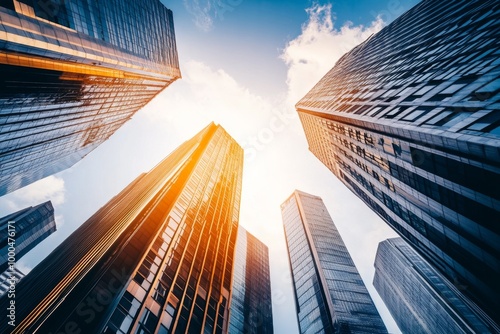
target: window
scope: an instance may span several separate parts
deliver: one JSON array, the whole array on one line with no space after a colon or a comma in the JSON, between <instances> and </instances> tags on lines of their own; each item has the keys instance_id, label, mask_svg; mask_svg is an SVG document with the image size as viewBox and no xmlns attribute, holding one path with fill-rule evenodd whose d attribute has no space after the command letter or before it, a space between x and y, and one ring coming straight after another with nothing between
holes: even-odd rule
<instances>
[{"instance_id":1,"label":"window","mask_svg":"<svg viewBox=\"0 0 500 334\"><path fill-rule=\"evenodd\" d=\"M146 308L141 318L137 332L138 333L155 333L155 331L156 325L158 321L158 317L148 309Z\"/></svg>"}]
</instances>

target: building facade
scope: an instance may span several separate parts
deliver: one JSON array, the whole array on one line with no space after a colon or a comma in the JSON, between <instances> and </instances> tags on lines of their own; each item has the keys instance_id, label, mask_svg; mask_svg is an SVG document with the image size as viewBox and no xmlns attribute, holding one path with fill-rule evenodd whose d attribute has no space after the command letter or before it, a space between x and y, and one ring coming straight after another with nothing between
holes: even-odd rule
<instances>
[{"instance_id":1,"label":"building facade","mask_svg":"<svg viewBox=\"0 0 500 334\"><path fill-rule=\"evenodd\" d=\"M292 276L300 334L311 333L387 333L385 326L353 262L351 257L321 198L301 192L296 190L281 206Z\"/></svg>"},{"instance_id":2,"label":"building facade","mask_svg":"<svg viewBox=\"0 0 500 334\"><path fill-rule=\"evenodd\" d=\"M15 285L26 275L18 269L19 268L14 267L14 270L7 270L0 274L0 297L9 291L15 290Z\"/></svg>"},{"instance_id":3,"label":"building facade","mask_svg":"<svg viewBox=\"0 0 500 334\"><path fill-rule=\"evenodd\" d=\"M231 303L230 304L230 312L229 333L234 334L273 334L273 328L272 305L268 247L258 239L240 226L238 232L234 266Z\"/></svg>"},{"instance_id":4,"label":"building facade","mask_svg":"<svg viewBox=\"0 0 500 334\"><path fill-rule=\"evenodd\" d=\"M14 328L2 322L0 332L25 333L169 333L227 333L229 317L229 304L239 212L243 158L243 150L221 127L212 123L193 138L185 142L149 172L142 174L94 214L38 265L18 284L15 298L17 323ZM6 309L9 300L4 296L0 301L1 309Z\"/></svg>"},{"instance_id":5,"label":"building facade","mask_svg":"<svg viewBox=\"0 0 500 334\"><path fill-rule=\"evenodd\" d=\"M498 321L500 304L500 228L498 221L500 206L500 117L499 111L500 67L500 35L498 27L498 1L445 2L432 0L421 2L376 34L343 56L336 64L296 106L311 150L342 182L395 230L406 241L451 281L462 287L465 293Z\"/></svg>"},{"instance_id":6,"label":"building facade","mask_svg":"<svg viewBox=\"0 0 500 334\"><path fill-rule=\"evenodd\" d=\"M4 272L10 267L10 263L14 263L50 235L55 232L57 228L55 223L54 210L52 203L49 201L33 207L29 207L11 214L4 217L0 218L0 229L2 233L0 237L0 273ZM11 253L14 253L15 260L12 261Z\"/></svg>"},{"instance_id":7,"label":"building facade","mask_svg":"<svg viewBox=\"0 0 500 334\"><path fill-rule=\"evenodd\" d=\"M374 285L403 333L414 334L426 333L431 334L468 333L500 333L500 328L464 296L457 287L448 281L420 256L401 238L393 238L379 243L375 263Z\"/></svg>"},{"instance_id":8,"label":"building facade","mask_svg":"<svg viewBox=\"0 0 500 334\"><path fill-rule=\"evenodd\" d=\"M118 1L114 0L96 1L66 0L0 0L0 121L0 195L10 192L73 165L107 139L149 101L173 81L180 77L175 40L172 13L157 0Z\"/></svg>"}]
</instances>

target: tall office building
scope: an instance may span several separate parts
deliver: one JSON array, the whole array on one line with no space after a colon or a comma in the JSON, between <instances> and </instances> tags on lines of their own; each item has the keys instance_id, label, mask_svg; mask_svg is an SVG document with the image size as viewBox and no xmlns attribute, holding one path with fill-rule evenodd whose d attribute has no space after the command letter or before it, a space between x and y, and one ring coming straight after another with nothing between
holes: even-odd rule
<instances>
[{"instance_id":1,"label":"tall office building","mask_svg":"<svg viewBox=\"0 0 500 334\"><path fill-rule=\"evenodd\" d=\"M11 327L3 321L0 325L0 332L27 333L192 333L227 333L234 250L237 234L243 160L243 150L221 127L212 123L193 138L185 142L149 172L141 175L94 214L38 265L18 284L16 294L16 327ZM8 300L4 295L0 300L1 309L6 311Z\"/></svg>"},{"instance_id":2,"label":"tall office building","mask_svg":"<svg viewBox=\"0 0 500 334\"><path fill-rule=\"evenodd\" d=\"M500 328L473 304L451 283L447 280L419 255L401 238L393 238L379 243L375 263L374 285L403 333L414 334L485 333L500 333Z\"/></svg>"},{"instance_id":3,"label":"tall office building","mask_svg":"<svg viewBox=\"0 0 500 334\"><path fill-rule=\"evenodd\" d=\"M0 5L0 102L0 195L7 193L71 166L106 140L141 108L173 81L180 77L175 40L172 13L157 0L118 1L114 0L88 1L74 0L1 0Z\"/></svg>"},{"instance_id":4,"label":"tall office building","mask_svg":"<svg viewBox=\"0 0 500 334\"><path fill-rule=\"evenodd\" d=\"M7 270L0 274L0 296L1 296L9 291L15 290L15 285L26 275L18 269L19 268L14 267L14 270Z\"/></svg>"},{"instance_id":5,"label":"tall office building","mask_svg":"<svg viewBox=\"0 0 500 334\"><path fill-rule=\"evenodd\" d=\"M290 262L296 305L297 317L301 334L308 333L387 333L385 326L354 264L351 257L321 198L296 190L281 206L284 227Z\"/></svg>"},{"instance_id":6,"label":"tall office building","mask_svg":"<svg viewBox=\"0 0 500 334\"><path fill-rule=\"evenodd\" d=\"M18 260L42 241L56 231L56 226L54 214L54 209L51 202L49 201L33 207L29 207L11 214L4 217L0 218L0 229L2 232L0 238L0 274L9 268L9 262L13 263ZM16 261L9 261L9 258L12 258L12 252Z\"/></svg>"},{"instance_id":7,"label":"tall office building","mask_svg":"<svg viewBox=\"0 0 500 334\"><path fill-rule=\"evenodd\" d=\"M273 334L273 328L272 306L271 291L268 247L258 239L240 226L238 232L234 265L232 294L230 306L229 334Z\"/></svg>"},{"instance_id":8,"label":"tall office building","mask_svg":"<svg viewBox=\"0 0 500 334\"><path fill-rule=\"evenodd\" d=\"M500 32L497 15L500 5L496 0L451 1L430 0L421 2L389 25L343 56L336 64L296 106L311 150L341 181L441 272L499 321L500 317L500 228L498 221L500 206L500 116L499 108L500 72Z\"/></svg>"}]
</instances>

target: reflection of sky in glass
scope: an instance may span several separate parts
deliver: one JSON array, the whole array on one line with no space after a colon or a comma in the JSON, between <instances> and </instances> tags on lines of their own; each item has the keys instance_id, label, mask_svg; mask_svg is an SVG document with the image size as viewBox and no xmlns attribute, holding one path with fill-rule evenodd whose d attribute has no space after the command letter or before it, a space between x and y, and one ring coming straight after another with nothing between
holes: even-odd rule
<instances>
[{"instance_id":1,"label":"reflection of sky in glass","mask_svg":"<svg viewBox=\"0 0 500 334\"><path fill-rule=\"evenodd\" d=\"M283 206L283 218L287 243L289 249L291 266L293 277L293 282L296 292L298 320L301 333L314 333L322 331L327 332L332 330L332 326L329 311L326 305L326 301L318 277L317 270L303 224L296 199L292 198Z\"/></svg>"},{"instance_id":2,"label":"reflection of sky in glass","mask_svg":"<svg viewBox=\"0 0 500 334\"><path fill-rule=\"evenodd\" d=\"M500 212L500 193L494 184L500 184L498 156L500 120L497 103L499 98L498 45L493 43L500 40L496 27L495 1L474 1L449 5L442 2L423 1L391 24L343 56L327 74L297 104L310 149L339 179L450 280L466 286L465 295L474 300L480 300L485 312L498 320L500 304L500 268L496 260L500 251L500 230L496 222Z\"/></svg>"},{"instance_id":3,"label":"reflection of sky in glass","mask_svg":"<svg viewBox=\"0 0 500 334\"><path fill-rule=\"evenodd\" d=\"M231 312L229 326L229 333L266 334L273 333L272 309L268 247L240 226L238 232L233 277L231 303L230 308Z\"/></svg>"},{"instance_id":4,"label":"reflection of sky in glass","mask_svg":"<svg viewBox=\"0 0 500 334\"><path fill-rule=\"evenodd\" d=\"M36 2L34 14L28 10L29 6L22 4L20 11L32 17L9 11L1 13L4 44L2 48L5 52L0 67L2 74L0 81L0 114L4 120L0 124L0 131L4 134L0 141L0 194L9 192L71 166L107 139L167 85L180 76L171 12L156 1L132 1L116 8L111 1L100 2L98 7L94 2L65 1L53 3L51 7L42 6L45 2ZM44 18L59 24L51 24L38 18Z\"/></svg>"},{"instance_id":5,"label":"reflection of sky in glass","mask_svg":"<svg viewBox=\"0 0 500 334\"><path fill-rule=\"evenodd\" d=\"M387 333L381 318L344 244L342 239L325 207L321 198L297 191L282 205L283 219L293 274L293 281L297 297L298 315L301 333L309 333L343 331L350 330L357 333Z\"/></svg>"},{"instance_id":6,"label":"reflection of sky in glass","mask_svg":"<svg viewBox=\"0 0 500 334\"><path fill-rule=\"evenodd\" d=\"M441 275L427 262L420 256L401 238L391 238L380 243L374 265L376 269L373 284L386 303L401 329L407 333L412 333L416 330L439 334L466 332L472 331L476 333L495 333L500 332L500 328L496 325L482 312L477 312L478 308L468 303L459 289Z\"/></svg>"},{"instance_id":7,"label":"reflection of sky in glass","mask_svg":"<svg viewBox=\"0 0 500 334\"><path fill-rule=\"evenodd\" d=\"M124 334L134 328L147 333L185 332L190 333L222 333L228 326L234 251L237 235L243 161L243 150L223 128L212 123L195 137L185 142L147 173L142 174L87 220L38 266L33 269L21 282L16 293L17 313L20 320L16 328L20 332L30 332L36 322L43 319L37 330L46 333L59 331L70 326L86 333ZM97 307L85 313L91 303L97 303ZM0 331L5 332L8 325L4 322L0 327ZM10 301L4 297L0 302L3 306Z\"/></svg>"}]
</instances>

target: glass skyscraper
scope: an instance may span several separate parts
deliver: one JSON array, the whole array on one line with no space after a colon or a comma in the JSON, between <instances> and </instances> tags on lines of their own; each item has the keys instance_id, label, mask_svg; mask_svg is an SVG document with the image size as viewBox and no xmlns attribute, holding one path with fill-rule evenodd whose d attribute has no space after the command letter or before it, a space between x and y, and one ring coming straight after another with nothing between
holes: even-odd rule
<instances>
[{"instance_id":1,"label":"glass skyscraper","mask_svg":"<svg viewBox=\"0 0 500 334\"><path fill-rule=\"evenodd\" d=\"M42 241L56 231L56 226L54 214L54 209L51 202L49 201L33 207L29 207L6 216L0 218L0 231L2 231L0 238L0 274L9 268L9 258L12 253L8 250L14 249L15 257L16 262L18 260Z\"/></svg>"},{"instance_id":2,"label":"glass skyscraper","mask_svg":"<svg viewBox=\"0 0 500 334\"><path fill-rule=\"evenodd\" d=\"M229 307L235 247L238 226L243 160L243 150L222 127L212 123L192 138L185 142L149 172L139 176L84 223L17 284L16 299L16 324L14 328L3 321L0 325L0 332L27 333L173 333L227 333L229 318ZM6 310L9 301L5 295L0 300L1 309Z\"/></svg>"},{"instance_id":3,"label":"glass skyscraper","mask_svg":"<svg viewBox=\"0 0 500 334\"><path fill-rule=\"evenodd\" d=\"M408 334L420 334L424 333L433 334L466 333L500 333L500 328L479 309L466 298L462 294L458 288L447 280L420 256L400 237L383 241L379 244L375 261L375 268L374 285L403 333Z\"/></svg>"},{"instance_id":4,"label":"glass skyscraper","mask_svg":"<svg viewBox=\"0 0 500 334\"><path fill-rule=\"evenodd\" d=\"M384 220L406 241L451 281L462 287L465 293L499 322L500 316L500 225L498 219L500 212L500 116L499 108L500 72L500 35L498 12L500 4L496 0L451 1L423 1L342 57L335 65L296 106L311 150L342 182Z\"/></svg>"},{"instance_id":5,"label":"glass skyscraper","mask_svg":"<svg viewBox=\"0 0 500 334\"><path fill-rule=\"evenodd\" d=\"M385 326L354 264L351 257L321 198L296 190L281 206L284 227L292 275L300 334L319 333L367 333L387 333Z\"/></svg>"},{"instance_id":6,"label":"glass skyscraper","mask_svg":"<svg viewBox=\"0 0 500 334\"><path fill-rule=\"evenodd\" d=\"M0 104L0 195L10 192L73 165L107 139L141 108L173 81L180 77L174 31L172 13L157 0L118 1L114 0L89 1L75 0L2 0L0 4Z\"/></svg>"},{"instance_id":7,"label":"glass skyscraper","mask_svg":"<svg viewBox=\"0 0 500 334\"><path fill-rule=\"evenodd\" d=\"M238 232L234 265L232 297L231 296L229 330L229 334L273 334L272 304L270 278L269 260L268 247L258 239L240 226Z\"/></svg>"},{"instance_id":8,"label":"glass skyscraper","mask_svg":"<svg viewBox=\"0 0 500 334\"><path fill-rule=\"evenodd\" d=\"M0 296L1 296L10 290L11 290L11 287L16 285L25 275L25 274L18 269L19 268L14 267L14 270L7 270L4 272L0 274Z\"/></svg>"}]
</instances>

